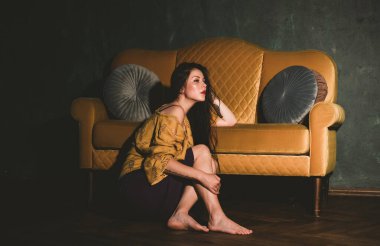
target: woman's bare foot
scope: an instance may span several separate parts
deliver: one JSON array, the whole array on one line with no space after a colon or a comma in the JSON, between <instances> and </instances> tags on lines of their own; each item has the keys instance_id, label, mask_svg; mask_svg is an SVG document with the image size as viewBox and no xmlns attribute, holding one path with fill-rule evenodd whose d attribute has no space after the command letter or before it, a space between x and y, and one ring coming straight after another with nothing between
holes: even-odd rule
<instances>
[{"instance_id":1,"label":"woman's bare foot","mask_svg":"<svg viewBox=\"0 0 380 246\"><path fill-rule=\"evenodd\" d=\"M193 230L207 232L210 230L205 226L201 225L197 222L189 215L187 213L175 212L169 219L167 223L167 226L172 229L177 230Z\"/></svg>"},{"instance_id":2,"label":"woman's bare foot","mask_svg":"<svg viewBox=\"0 0 380 246\"><path fill-rule=\"evenodd\" d=\"M225 232L224 233L232 234L245 235L252 234L253 231L244 227L241 226L230 219L223 214L224 215L219 216L215 218L215 217L209 220L208 227L211 231Z\"/></svg>"}]
</instances>

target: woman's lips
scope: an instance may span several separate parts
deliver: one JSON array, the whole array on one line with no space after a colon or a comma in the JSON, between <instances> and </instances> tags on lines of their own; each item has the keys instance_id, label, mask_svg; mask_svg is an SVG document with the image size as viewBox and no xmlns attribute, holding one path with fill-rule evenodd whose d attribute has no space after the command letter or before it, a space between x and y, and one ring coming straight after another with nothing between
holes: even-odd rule
<instances>
[{"instance_id":1,"label":"woman's lips","mask_svg":"<svg viewBox=\"0 0 380 246\"><path fill-rule=\"evenodd\" d=\"M206 91L203 91L200 93L205 95L206 93Z\"/></svg>"}]
</instances>

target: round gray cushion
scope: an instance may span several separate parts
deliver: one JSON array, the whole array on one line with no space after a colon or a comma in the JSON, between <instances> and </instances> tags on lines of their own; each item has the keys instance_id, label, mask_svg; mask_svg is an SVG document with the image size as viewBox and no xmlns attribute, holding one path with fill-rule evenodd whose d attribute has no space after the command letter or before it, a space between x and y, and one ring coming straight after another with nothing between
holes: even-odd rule
<instances>
[{"instance_id":1,"label":"round gray cushion","mask_svg":"<svg viewBox=\"0 0 380 246\"><path fill-rule=\"evenodd\" d=\"M132 121L143 121L151 115L150 102L150 90L158 83L160 83L158 76L146 68L135 64L128 64L117 67L106 80L104 88L104 101L108 110L114 118Z\"/></svg>"},{"instance_id":2,"label":"round gray cushion","mask_svg":"<svg viewBox=\"0 0 380 246\"><path fill-rule=\"evenodd\" d=\"M271 123L300 123L310 110L314 103L317 95L318 89L317 81L314 73L312 70L302 66L291 66L281 71L272 78L264 89L261 100L262 112L266 122Z\"/></svg>"}]
</instances>

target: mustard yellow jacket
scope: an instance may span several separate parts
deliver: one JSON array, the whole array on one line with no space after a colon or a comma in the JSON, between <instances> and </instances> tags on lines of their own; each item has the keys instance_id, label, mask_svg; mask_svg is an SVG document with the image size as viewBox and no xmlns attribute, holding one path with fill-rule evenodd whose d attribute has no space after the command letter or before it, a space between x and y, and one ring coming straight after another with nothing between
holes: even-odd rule
<instances>
[{"instance_id":1,"label":"mustard yellow jacket","mask_svg":"<svg viewBox=\"0 0 380 246\"><path fill-rule=\"evenodd\" d=\"M177 160L182 160L185 158L186 150L194 145L189 121L186 116L182 125L175 116L161 113L157 110L150 118L149 117L136 133L134 142L123 165L121 176L125 175L137 169L144 168L148 181L152 185L156 184L162 180L167 176L164 172L166 168L168 161L173 158Z\"/></svg>"}]
</instances>

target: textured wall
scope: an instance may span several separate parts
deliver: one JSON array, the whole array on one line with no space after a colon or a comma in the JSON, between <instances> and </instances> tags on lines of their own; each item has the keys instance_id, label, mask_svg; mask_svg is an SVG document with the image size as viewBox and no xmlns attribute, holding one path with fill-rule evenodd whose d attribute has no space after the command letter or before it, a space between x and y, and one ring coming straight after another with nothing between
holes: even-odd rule
<instances>
[{"instance_id":1,"label":"textured wall","mask_svg":"<svg viewBox=\"0 0 380 246\"><path fill-rule=\"evenodd\" d=\"M380 1L361 0L295 0L291 1L273 0L198 0L188 1L166 0L80 1L28 1L9 3L2 7L1 47L3 115L7 115L7 120L3 121L5 132L3 141L6 157L0 166L1 174L11 174L32 177L44 174L65 174L77 169L76 125L69 116L70 101L79 96L100 96L101 84L108 64L116 53L126 48L175 49L205 38L220 36L238 37L269 49L284 50L319 49L335 58L339 71L339 84L338 101L346 110L347 120L338 133L338 164L331 183L332 187L371 187L380 188L380 126L379 80L380 74Z\"/></svg>"}]
</instances>

